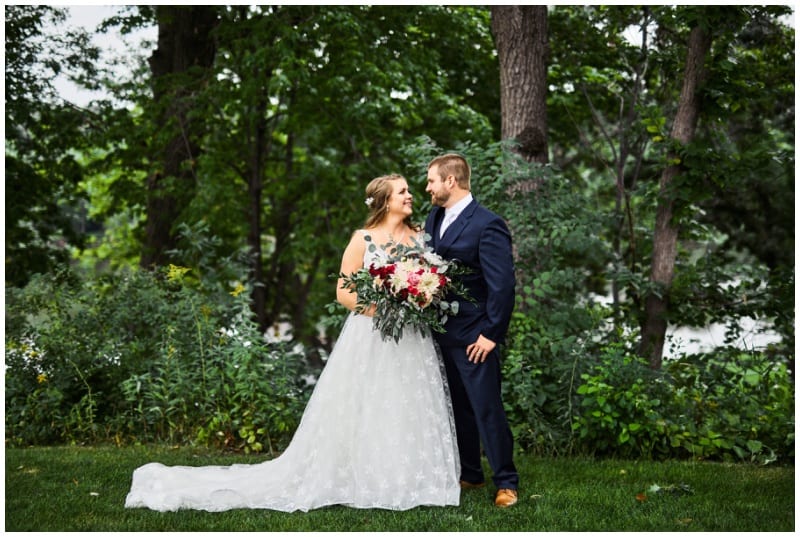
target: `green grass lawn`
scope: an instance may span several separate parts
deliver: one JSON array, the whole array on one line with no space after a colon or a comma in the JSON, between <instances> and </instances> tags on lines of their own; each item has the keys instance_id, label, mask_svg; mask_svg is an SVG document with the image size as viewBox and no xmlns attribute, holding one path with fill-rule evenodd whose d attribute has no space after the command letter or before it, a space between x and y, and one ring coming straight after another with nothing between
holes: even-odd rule
<instances>
[{"instance_id":1,"label":"green grass lawn","mask_svg":"<svg viewBox=\"0 0 800 537\"><path fill-rule=\"evenodd\" d=\"M304 513L283 513L260 510L236 510L219 513L192 511L165 513L123 507L133 468L150 461L189 465L253 463L265 460L264 456L225 455L205 450L151 446L143 447L70 447L5 449L5 531L13 531L489 531L794 531L794 466L759 466L702 462L654 462L573 458L548 459L521 455L515 459L521 475L520 502L506 511L492 506L493 487L464 492L459 507L423 507L405 511L364 510L335 506Z\"/></svg>"}]
</instances>

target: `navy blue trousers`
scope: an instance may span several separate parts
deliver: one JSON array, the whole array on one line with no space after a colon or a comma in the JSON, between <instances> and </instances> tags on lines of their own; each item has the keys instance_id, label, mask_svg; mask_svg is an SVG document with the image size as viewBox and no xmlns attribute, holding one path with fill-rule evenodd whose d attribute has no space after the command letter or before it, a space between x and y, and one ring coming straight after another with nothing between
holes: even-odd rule
<instances>
[{"instance_id":1,"label":"navy blue trousers","mask_svg":"<svg viewBox=\"0 0 800 537\"><path fill-rule=\"evenodd\" d=\"M481 462L481 442L493 474L492 479L497 488L517 489L519 478L513 460L513 438L502 403L500 357L496 347L482 364L469 362L465 346L441 346L453 404L457 438L461 464L461 479L473 483L483 483L484 477Z\"/></svg>"}]
</instances>

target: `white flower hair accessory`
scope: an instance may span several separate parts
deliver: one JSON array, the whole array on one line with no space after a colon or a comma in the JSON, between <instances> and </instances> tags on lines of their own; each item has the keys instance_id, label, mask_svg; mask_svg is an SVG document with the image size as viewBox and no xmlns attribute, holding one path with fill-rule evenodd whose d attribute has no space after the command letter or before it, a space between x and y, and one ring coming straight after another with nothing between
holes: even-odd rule
<instances>
[{"instance_id":1,"label":"white flower hair accessory","mask_svg":"<svg viewBox=\"0 0 800 537\"><path fill-rule=\"evenodd\" d=\"M370 196L371 197L367 197L364 202L367 206L371 207L374 200L374 198Z\"/></svg>"}]
</instances>

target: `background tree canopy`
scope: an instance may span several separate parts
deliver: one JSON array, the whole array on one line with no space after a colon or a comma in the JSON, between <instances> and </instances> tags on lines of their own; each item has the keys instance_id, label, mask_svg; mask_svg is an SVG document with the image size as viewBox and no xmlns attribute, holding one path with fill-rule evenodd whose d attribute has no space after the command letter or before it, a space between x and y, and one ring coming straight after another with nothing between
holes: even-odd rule
<instances>
[{"instance_id":1,"label":"background tree canopy","mask_svg":"<svg viewBox=\"0 0 800 537\"><path fill-rule=\"evenodd\" d=\"M262 450L291 434L309 385L333 344L343 312L330 305L342 249L364 219L363 188L375 176L397 172L408 178L420 222L430 207L424 188L427 161L442 151L460 150L473 164L476 198L507 218L515 239L519 303L505 354L507 405L520 445L529 450L772 458L793 454L793 438L794 300L794 28L787 24L790 6L515 6L502 9L466 6L287 6L122 6L97 29L64 31L64 9L45 6L6 6L6 378L7 436L18 442L154 439L198 441ZM90 34L155 28L157 41L125 52L132 70L105 73ZM668 327L705 327L723 325L727 337L713 350L697 355L670 346ZM66 101L53 88L56 74L106 95L81 108ZM748 322L773 335L767 347L742 336ZM704 405L712 402L728 409L711 423Z\"/></svg>"}]
</instances>

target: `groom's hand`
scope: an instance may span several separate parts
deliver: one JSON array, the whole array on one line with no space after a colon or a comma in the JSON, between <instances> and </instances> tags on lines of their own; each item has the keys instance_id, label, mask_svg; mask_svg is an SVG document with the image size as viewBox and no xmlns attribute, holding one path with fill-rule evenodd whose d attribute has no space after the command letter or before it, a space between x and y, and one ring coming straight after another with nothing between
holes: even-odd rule
<instances>
[{"instance_id":1,"label":"groom's hand","mask_svg":"<svg viewBox=\"0 0 800 537\"><path fill-rule=\"evenodd\" d=\"M475 363L483 363L490 352L496 347L496 343L480 334L476 342L467 346L467 353L468 361Z\"/></svg>"}]
</instances>

